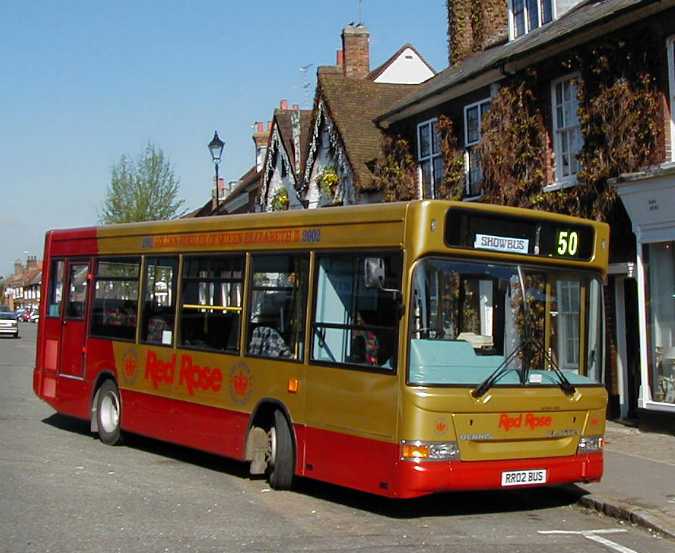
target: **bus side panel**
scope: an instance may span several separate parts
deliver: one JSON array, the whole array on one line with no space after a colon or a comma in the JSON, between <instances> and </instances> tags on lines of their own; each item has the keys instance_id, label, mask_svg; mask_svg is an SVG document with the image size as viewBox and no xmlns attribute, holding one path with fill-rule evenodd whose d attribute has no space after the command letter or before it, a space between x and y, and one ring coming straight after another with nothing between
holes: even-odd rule
<instances>
[{"instance_id":1,"label":"bus side panel","mask_svg":"<svg viewBox=\"0 0 675 553\"><path fill-rule=\"evenodd\" d=\"M381 495L392 495L398 452L398 446L393 443L308 427L306 431L307 441L311 446L307 453L307 461L305 467L305 476L310 478Z\"/></svg>"},{"instance_id":2,"label":"bus side panel","mask_svg":"<svg viewBox=\"0 0 675 553\"><path fill-rule=\"evenodd\" d=\"M122 426L124 430L160 440L240 460L244 459L244 436L247 429L249 418L248 414L144 393L122 388Z\"/></svg>"}]
</instances>

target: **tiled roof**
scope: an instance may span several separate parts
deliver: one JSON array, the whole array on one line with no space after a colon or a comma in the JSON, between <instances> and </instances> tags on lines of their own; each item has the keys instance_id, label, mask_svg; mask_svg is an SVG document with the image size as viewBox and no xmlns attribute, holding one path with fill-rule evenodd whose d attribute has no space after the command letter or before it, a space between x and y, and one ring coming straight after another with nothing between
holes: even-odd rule
<instances>
[{"instance_id":1,"label":"tiled roof","mask_svg":"<svg viewBox=\"0 0 675 553\"><path fill-rule=\"evenodd\" d=\"M285 150L288 155L291 166L291 170L295 172L295 161L297 153L294 148L292 126L292 116L293 110L284 110L276 109L274 113L274 118L276 122L280 137L283 143ZM307 150L307 143L310 132L310 126L312 119L312 110L299 110L300 116L300 152L301 158L300 160L301 174L306 160Z\"/></svg>"},{"instance_id":2,"label":"tiled roof","mask_svg":"<svg viewBox=\"0 0 675 553\"><path fill-rule=\"evenodd\" d=\"M181 218L186 218L201 217L205 216L210 215L212 207L212 201L210 198L205 204L198 208L194 210L183 215Z\"/></svg>"},{"instance_id":3,"label":"tiled roof","mask_svg":"<svg viewBox=\"0 0 675 553\"><path fill-rule=\"evenodd\" d=\"M422 85L415 93L383 110L377 120L384 120L411 106L470 80L491 69L498 69L525 56L544 49L559 41L570 38L603 22L615 22L615 18L622 14L638 9L645 8L655 5L654 10L663 10L675 5L672 0L663 1L655 0L588 0L563 15L558 19L505 44L478 53L446 69ZM588 41L597 36L588 32Z\"/></svg>"},{"instance_id":4,"label":"tiled roof","mask_svg":"<svg viewBox=\"0 0 675 553\"><path fill-rule=\"evenodd\" d=\"M15 274L8 277L5 281L5 285L8 287L22 287L39 283L41 279L41 268L42 262L38 261L39 268L26 269L20 274Z\"/></svg>"},{"instance_id":5,"label":"tiled roof","mask_svg":"<svg viewBox=\"0 0 675 553\"><path fill-rule=\"evenodd\" d=\"M225 199L221 201L219 206L212 215L223 214L227 214L225 207L228 203L232 201L242 194L247 193L250 186L256 184L261 175L257 170L257 166L253 165L239 180L237 185L235 187Z\"/></svg>"},{"instance_id":6,"label":"tiled roof","mask_svg":"<svg viewBox=\"0 0 675 553\"><path fill-rule=\"evenodd\" d=\"M34 274L28 283L28 284L33 285L38 285L41 283L42 277L42 272L40 269L36 270Z\"/></svg>"},{"instance_id":7,"label":"tiled roof","mask_svg":"<svg viewBox=\"0 0 675 553\"><path fill-rule=\"evenodd\" d=\"M373 81L377 79L406 49L410 49L414 51L420 59L429 69L432 73L436 74L435 70L429 63L411 43L404 43L392 56L379 66L371 71L366 78L369 80Z\"/></svg>"},{"instance_id":8,"label":"tiled roof","mask_svg":"<svg viewBox=\"0 0 675 553\"><path fill-rule=\"evenodd\" d=\"M345 148L348 159L354 172L354 186L361 190L373 190L372 171L375 161L382 156L382 131L374 124L374 119L377 115L386 111L392 105L417 89L421 85L409 85L376 83L372 81L349 78L330 68L321 68L318 77L317 93L323 100L329 116L336 126Z\"/></svg>"}]
</instances>

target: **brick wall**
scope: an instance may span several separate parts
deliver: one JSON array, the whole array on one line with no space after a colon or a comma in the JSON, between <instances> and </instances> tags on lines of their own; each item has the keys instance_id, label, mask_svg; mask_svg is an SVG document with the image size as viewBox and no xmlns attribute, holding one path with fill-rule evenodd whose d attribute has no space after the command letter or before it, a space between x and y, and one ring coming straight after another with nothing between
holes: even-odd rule
<instances>
[{"instance_id":1,"label":"brick wall","mask_svg":"<svg viewBox=\"0 0 675 553\"><path fill-rule=\"evenodd\" d=\"M344 63L343 67L345 76L353 78L362 79L366 77L370 71L369 66L369 33L366 26L360 25L349 25L342 31L342 38L344 57Z\"/></svg>"}]
</instances>

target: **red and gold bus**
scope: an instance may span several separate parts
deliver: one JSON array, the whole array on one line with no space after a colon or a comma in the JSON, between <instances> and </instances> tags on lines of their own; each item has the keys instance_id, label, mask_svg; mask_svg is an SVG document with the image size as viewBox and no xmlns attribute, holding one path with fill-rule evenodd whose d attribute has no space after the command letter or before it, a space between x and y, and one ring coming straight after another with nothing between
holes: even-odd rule
<instances>
[{"instance_id":1,"label":"red and gold bus","mask_svg":"<svg viewBox=\"0 0 675 553\"><path fill-rule=\"evenodd\" d=\"M609 230L605 224L541 212L445 201L416 202L192 219L49 231L46 237L34 391L59 413L87 420L105 444L119 444L125 433L134 433L249 462L251 474L265 474L274 489L289 489L296 477L306 477L395 498L409 498L442 491L552 485L601 479L607 394L601 382L604 353L603 281L607 270Z\"/></svg>"}]
</instances>

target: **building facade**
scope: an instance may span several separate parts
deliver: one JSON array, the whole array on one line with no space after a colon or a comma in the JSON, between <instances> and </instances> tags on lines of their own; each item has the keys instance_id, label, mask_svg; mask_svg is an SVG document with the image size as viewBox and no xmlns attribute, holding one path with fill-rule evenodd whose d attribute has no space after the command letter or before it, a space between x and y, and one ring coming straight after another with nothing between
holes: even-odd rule
<instances>
[{"instance_id":1,"label":"building facade","mask_svg":"<svg viewBox=\"0 0 675 553\"><path fill-rule=\"evenodd\" d=\"M636 417L638 409L654 409L654 387L669 388L671 380L656 379L657 366L666 367L673 335L661 330L672 315L660 311L649 328L649 291L641 227L627 202L618 201L610 178L648 167L658 166L672 159L672 37L675 32L675 10L672 2L617 0L586 2L543 0L537 2L448 0L450 66L376 119L389 133L405 137L417 161L421 197L448 197L449 170L461 171L462 190L454 198L545 209L607 220L612 228L611 268L605 294L606 304L608 365L603 376L610 395L610 415L626 418ZM666 235L655 249L657 258L668 254ZM452 138L451 160L442 148ZM646 376L654 380L649 401ZM658 328L659 338L647 338ZM634 181L623 190L640 186ZM659 290L659 302L668 294ZM667 275L656 277L662 284Z\"/></svg>"}]
</instances>

